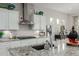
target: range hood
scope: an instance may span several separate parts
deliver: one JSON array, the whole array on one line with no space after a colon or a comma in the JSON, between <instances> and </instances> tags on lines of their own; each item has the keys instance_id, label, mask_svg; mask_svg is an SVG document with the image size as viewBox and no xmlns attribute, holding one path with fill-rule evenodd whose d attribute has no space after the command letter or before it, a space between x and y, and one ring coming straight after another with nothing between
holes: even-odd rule
<instances>
[{"instance_id":1,"label":"range hood","mask_svg":"<svg viewBox=\"0 0 79 59\"><path fill-rule=\"evenodd\" d=\"M24 17L25 10L24 9L24 3L22 3L22 7L23 11L22 10L23 16L21 19L22 19L20 22L20 24L24 25L30 23L30 21L26 20Z\"/></svg>"}]
</instances>

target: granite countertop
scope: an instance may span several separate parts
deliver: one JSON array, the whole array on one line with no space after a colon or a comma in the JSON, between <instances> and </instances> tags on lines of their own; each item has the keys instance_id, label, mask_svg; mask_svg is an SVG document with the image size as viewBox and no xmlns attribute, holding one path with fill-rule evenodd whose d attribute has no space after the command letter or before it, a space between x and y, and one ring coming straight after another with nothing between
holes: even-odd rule
<instances>
[{"instance_id":1,"label":"granite countertop","mask_svg":"<svg viewBox=\"0 0 79 59\"><path fill-rule=\"evenodd\" d=\"M31 47L17 47L19 48L9 49L10 54L14 56L37 56L48 55L47 52L48 54L48 50L42 50L38 51L34 49Z\"/></svg>"},{"instance_id":2,"label":"granite countertop","mask_svg":"<svg viewBox=\"0 0 79 59\"><path fill-rule=\"evenodd\" d=\"M5 42L16 41L29 39L37 39L44 38L48 38L46 37L40 37L36 38L38 37L34 37L30 36L32 37L28 36L26 37L18 37L15 39L4 38L0 38L0 42Z\"/></svg>"},{"instance_id":3,"label":"granite countertop","mask_svg":"<svg viewBox=\"0 0 79 59\"><path fill-rule=\"evenodd\" d=\"M0 39L0 43L6 42L17 41L20 39L6 39L2 38L4 39Z\"/></svg>"},{"instance_id":4,"label":"granite countertop","mask_svg":"<svg viewBox=\"0 0 79 59\"><path fill-rule=\"evenodd\" d=\"M9 51L11 54L11 55L18 56L79 56L79 47L77 46L75 47L71 46L67 46L65 40L59 40L55 42L54 42L56 47L58 48L52 48L51 50L51 48L47 50L44 49L40 50L36 50L34 49L30 46L26 47L28 46L14 48L10 48Z\"/></svg>"},{"instance_id":5,"label":"granite countertop","mask_svg":"<svg viewBox=\"0 0 79 59\"><path fill-rule=\"evenodd\" d=\"M57 48L51 48L53 49L49 48L48 50L43 49L41 50L37 50L33 49L31 46L25 47L24 45L24 47L10 48L9 51L11 54L11 55L18 56L79 56L79 47L77 46L75 47L71 46L67 46L65 40L57 40L59 41L55 41L54 43Z\"/></svg>"}]
</instances>

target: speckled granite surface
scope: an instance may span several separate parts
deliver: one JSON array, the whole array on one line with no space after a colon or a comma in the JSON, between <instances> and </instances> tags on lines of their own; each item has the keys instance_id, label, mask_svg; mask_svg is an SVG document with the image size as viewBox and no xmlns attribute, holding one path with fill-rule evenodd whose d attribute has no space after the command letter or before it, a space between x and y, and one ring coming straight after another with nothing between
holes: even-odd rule
<instances>
[{"instance_id":1,"label":"speckled granite surface","mask_svg":"<svg viewBox=\"0 0 79 59\"><path fill-rule=\"evenodd\" d=\"M10 48L9 50L10 54L16 56L79 56L79 47L78 46L76 47L71 46L67 46L65 40L59 40L54 42L55 46L57 46L57 48L52 48L51 50L51 48L48 50L42 49L44 50L39 50L39 51L34 49L31 47L24 47Z\"/></svg>"}]
</instances>

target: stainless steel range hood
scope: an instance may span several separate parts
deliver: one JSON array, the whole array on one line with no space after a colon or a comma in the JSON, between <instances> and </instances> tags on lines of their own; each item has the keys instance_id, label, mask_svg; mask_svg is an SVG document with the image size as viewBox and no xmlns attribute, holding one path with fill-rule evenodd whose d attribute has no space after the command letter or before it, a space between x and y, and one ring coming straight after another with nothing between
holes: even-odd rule
<instances>
[{"instance_id":1,"label":"stainless steel range hood","mask_svg":"<svg viewBox=\"0 0 79 59\"><path fill-rule=\"evenodd\" d=\"M23 15L22 19L21 17L22 21L21 19L20 24L24 25L29 23L31 22L27 20L24 18L25 14L24 16L25 11L24 6L25 8L25 4L23 3L22 3L22 7L23 11L22 10Z\"/></svg>"}]
</instances>

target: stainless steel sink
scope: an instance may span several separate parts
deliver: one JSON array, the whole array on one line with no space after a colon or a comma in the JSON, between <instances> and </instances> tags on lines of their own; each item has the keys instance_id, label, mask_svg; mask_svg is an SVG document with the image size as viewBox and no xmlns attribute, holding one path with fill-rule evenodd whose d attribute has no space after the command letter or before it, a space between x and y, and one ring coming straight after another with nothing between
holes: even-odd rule
<instances>
[{"instance_id":1,"label":"stainless steel sink","mask_svg":"<svg viewBox=\"0 0 79 59\"><path fill-rule=\"evenodd\" d=\"M38 50L43 50L44 49L44 45L46 44L44 44L40 45L32 46L33 49Z\"/></svg>"}]
</instances>

